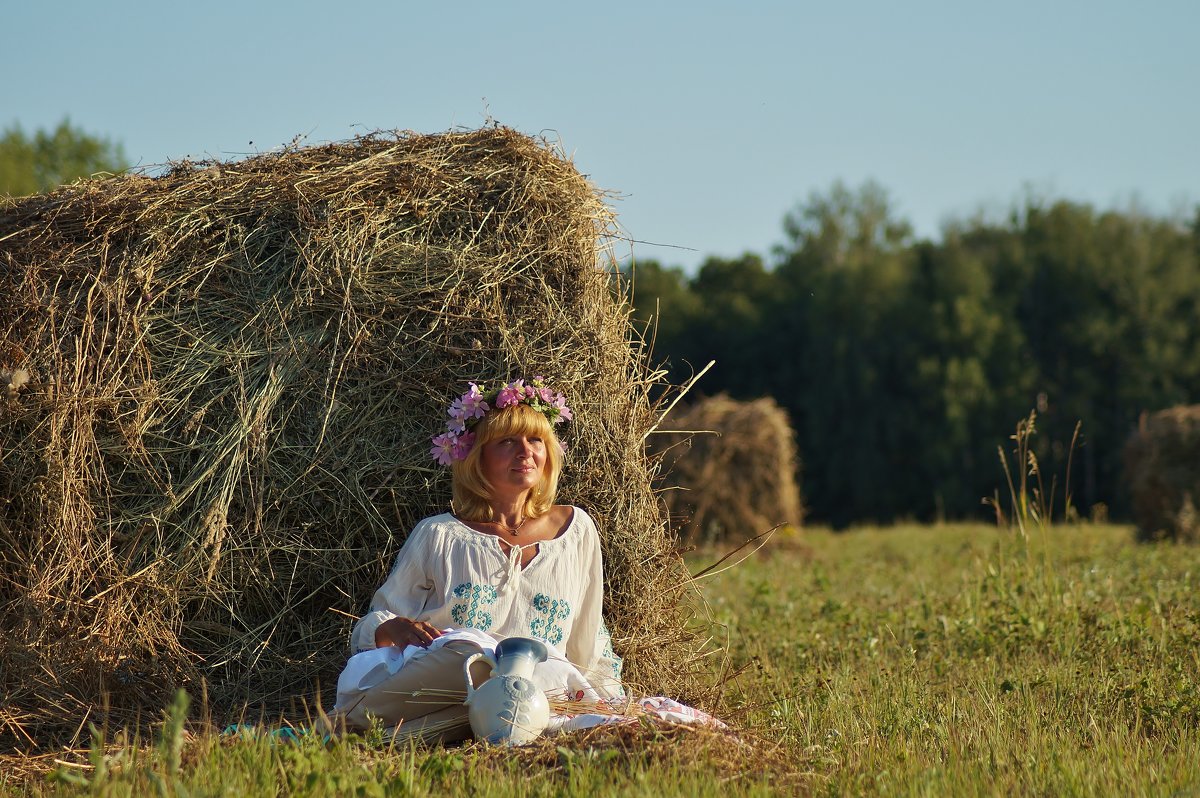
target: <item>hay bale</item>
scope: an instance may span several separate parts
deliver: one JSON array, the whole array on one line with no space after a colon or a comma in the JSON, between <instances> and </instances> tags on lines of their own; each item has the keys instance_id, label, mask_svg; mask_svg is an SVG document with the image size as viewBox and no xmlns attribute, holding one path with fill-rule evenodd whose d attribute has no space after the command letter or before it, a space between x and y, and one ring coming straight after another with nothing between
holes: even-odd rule
<instances>
[{"instance_id":1,"label":"hay bale","mask_svg":"<svg viewBox=\"0 0 1200 798\"><path fill-rule=\"evenodd\" d=\"M592 511L602 532L608 575L607 615L630 679L650 690L686 695L696 686L682 597L688 578L654 496L642 440L655 419L649 394L655 383L599 263L613 221L600 193L552 147L503 127L437 135L375 134L348 142L257 156L238 162L181 163L159 178L131 175L80 184L0 205L0 365L9 377L0 395L0 736L22 745L80 729L85 718L119 724L152 717L179 685L198 691L203 678L215 711L249 704L275 710L321 686L328 693L345 658L348 629L388 570L409 528L422 517L449 507L448 471L431 463L428 442L467 380L545 374L567 393L578 418L565 432L570 451L561 498Z\"/></svg>"},{"instance_id":2,"label":"hay bale","mask_svg":"<svg viewBox=\"0 0 1200 798\"><path fill-rule=\"evenodd\" d=\"M1125 479L1130 489L1139 539L1146 541L1166 538L1195 543L1200 541L1200 405L1180 406L1141 416L1138 427L1127 443L1125 449Z\"/></svg>"},{"instance_id":3,"label":"hay bale","mask_svg":"<svg viewBox=\"0 0 1200 798\"><path fill-rule=\"evenodd\" d=\"M722 394L700 401L665 425L663 434L654 435L654 448L663 456L666 505L681 537L688 542L746 538L780 524L801 525L802 509L796 478L798 463L793 429L785 411L769 397L743 403Z\"/></svg>"}]
</instances>

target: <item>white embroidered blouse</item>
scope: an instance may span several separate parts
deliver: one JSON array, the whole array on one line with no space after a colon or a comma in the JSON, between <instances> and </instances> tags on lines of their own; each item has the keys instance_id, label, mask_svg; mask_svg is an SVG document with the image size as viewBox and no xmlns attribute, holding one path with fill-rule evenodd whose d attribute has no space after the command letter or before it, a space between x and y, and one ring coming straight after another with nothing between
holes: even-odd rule
<instances>
[{"instance_id":1,"label":"white embroidered blouse","mask_svg":"<svg viewBox=\"0 0 1200 798\"><path fill-rule=\"evenodd\" d=\"M374 632L380 624L397 616L428 622L440 629L474 628L499 639L515 636L539 638L561 649L602 697L621 695L621 659L615 655L602 617L603 573L599 536L591 516L575 506L568 527L556 538L538 542L536 556L522 569L520 547L514 546L506 553L497 538L472 529L447 512L420 521L405 542L386 581L374 594L370 612L357 622L351 636L352 654L374 648Z\"/></svg>"}]
</instances>

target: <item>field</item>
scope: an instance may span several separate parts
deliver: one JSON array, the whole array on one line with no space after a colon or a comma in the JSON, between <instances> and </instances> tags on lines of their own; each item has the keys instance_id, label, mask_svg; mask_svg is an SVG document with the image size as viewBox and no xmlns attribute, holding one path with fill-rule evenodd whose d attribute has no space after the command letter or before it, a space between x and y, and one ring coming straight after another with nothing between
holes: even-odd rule
<instances>
[{"instance_id":1,"label":"field","mask_svg":"<svg viewBox=\"0 0 1200 798\"><path fill-rule=\"evenodd\" d=\"M152 744L95 744L91 753L64 754L52 777L0 777L0 793L84 795L542 795L635 796L759 794L1052 795L1200 795L1200 549L1172 544L1137 545L1128 527L1079 525L1022 534L988 527L944 525L858 530L838 535L815 529L777 538L746 562L723 571L732 559L700 581L702 594L728 650L713 660L713 672L730 674L719 711L742 730L738 739L696 732L642 728L547 742L518 753L471 747L452 749L391 748L370 738L324 745L312 736L292 745L258 737L223 738L176 713ZM692 559L697 572L719 555L707 552Z\"/></svg>"}]
</instances>

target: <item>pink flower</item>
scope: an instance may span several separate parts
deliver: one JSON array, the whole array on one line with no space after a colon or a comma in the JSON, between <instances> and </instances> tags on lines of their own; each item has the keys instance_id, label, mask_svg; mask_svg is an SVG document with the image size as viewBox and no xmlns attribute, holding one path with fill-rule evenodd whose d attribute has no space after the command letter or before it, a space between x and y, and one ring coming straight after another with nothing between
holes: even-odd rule
<instances>
[{"instance_id":1,"label":"pink flower","mask_svg":"<svg viewBox=\"0 0 1200 798\"><path fill-rule=\"evenodd\" d=\"M493 408L500 409L524 403L541 413L555 424L572 419L573 415L562 393L554 391L545 384L545 378L540 375L527 382L523 379L514 380L500 388L485 391L475 382L470 382L468 391L452 402L448 410L447 431L432 439L431 457L444 466L466 458L473 449L476 439L470 430L473 420L482 418ZM487 400L488 396L493 397L491 407Z\"/></svg>"},{"instance_id":2,"label":"pink flower","mask_svg":"<svg viewBox=\"0 0 1200 798\"><path fill-rule=\"evenodd\" d=\"M445 433L435 436L432 440L433 446L430 451L431 456L441 465L445 466L450 464L456 447L458 443L456 436L451 433Z\"/></svg>"},{"instance_id":3,"label":"pink flower","mask_svg":"<svg viewBox=\"0 0 1200 798\"><path fill-rule=\"evenodd\" d=\"M469 391L459 399L455 401L461 412L461 417L465 420L475 418L482 418L490 408L484 399L483 394L476 383L471 383Z\"/></svg>"},{"instance_id":4,"label":"pink flower","mask_svg":"<svg viewBox=\"0 0 1200 798\"><path fill-rule=\"evenodd\" d=\"M524 399L525 393L525 388L523 380L517 380L502 388L496 398L495 403L497 408L504 408L509 406L518 404Z\"/></svg>"},{"instance_id":5,"label":"pink flower","mask_svg":"<svg viewBox=\"0 0 1200 798\"><path fill-rule=\"evenodd\" d=\"M449 431L456 435L466 431L466 421L471 417L466 410L464 406L465 395L463 398L453 400L448 410L450 420L447 425Z\"/></svg>"},{"instance_id":6,"label":"pink flower","mask_svg":"<svg viewBox=\"0 0 1200 798\"><path fill-rule=\"evenodd\" d=\"M454 460L464 460L470 452L474 444L475 438L474 433L468 432L457 437L451 454Z\"/></svg>"},{"instance_id":7,"label":"pink flower","mask_svg":"<svg viewBox=\"0 0 1200 798\"><path fill-rule=\"evenodd\" d=\"M550 404L550 406L558 411L557 415L554 420L554 423L558 423L571 420L573 416L572 412L566 404L566 400L564 394L558 393Z\"/></svg>"}]
</instances>

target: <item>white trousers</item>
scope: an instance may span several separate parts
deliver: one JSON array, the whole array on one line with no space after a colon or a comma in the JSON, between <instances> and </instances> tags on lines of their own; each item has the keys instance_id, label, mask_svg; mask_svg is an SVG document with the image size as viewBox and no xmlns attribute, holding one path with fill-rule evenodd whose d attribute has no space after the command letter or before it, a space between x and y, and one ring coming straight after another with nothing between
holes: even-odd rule
<instances>
[{"instance_id":1,"label":"white trousers","mask_svg":"<svg viewBox=\"0 0 1200 798\"><path fill-rule=\"evenodd\" d=\"M462 704L466 698L466 683L463 665L468 656L481 651L480 646L467 640L454 640L411 660L393 674L367 690L349 706L340 707L334 720L343 724L349 729L367 729L376 717L396 739L420 738L427 741L456 742L471 738L467 707ZM491 665L482 658L471 664L472 685L479 686L490 676Z\"/></svg>"}]
</instances>

